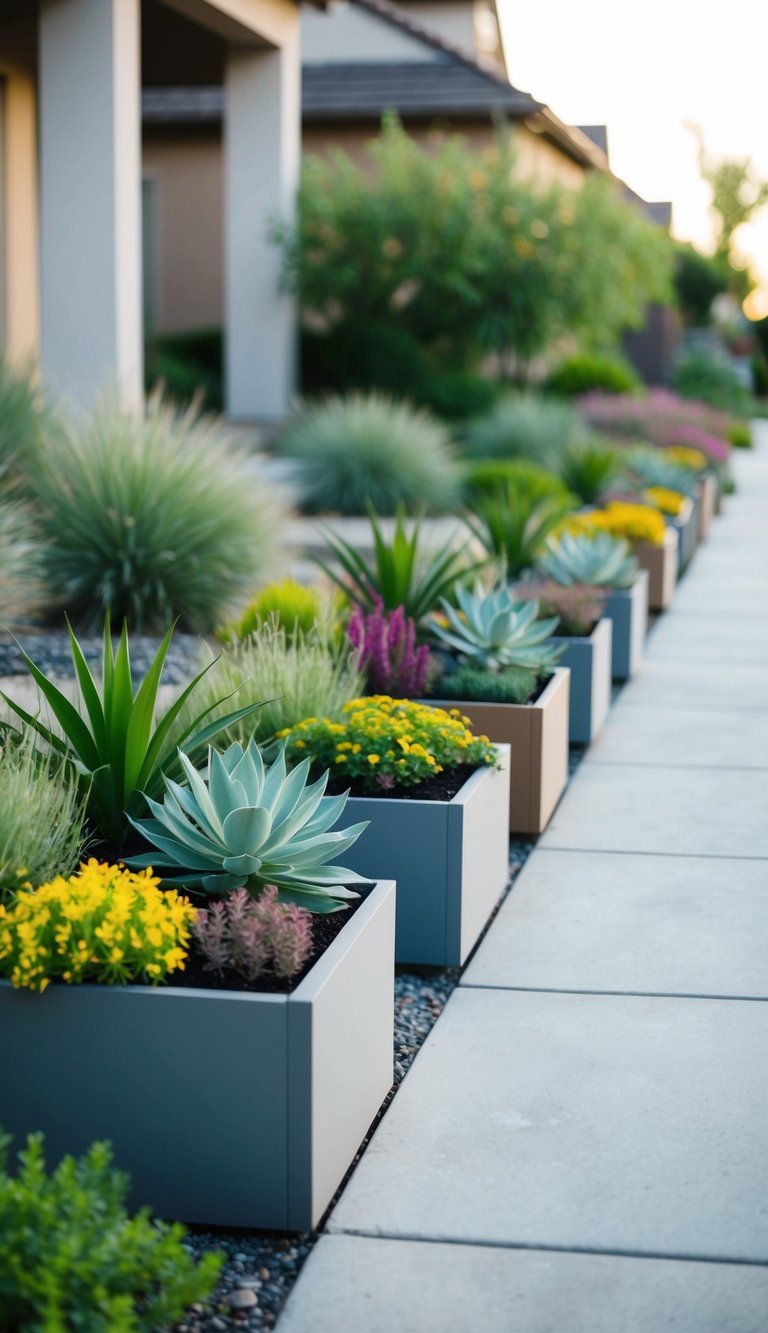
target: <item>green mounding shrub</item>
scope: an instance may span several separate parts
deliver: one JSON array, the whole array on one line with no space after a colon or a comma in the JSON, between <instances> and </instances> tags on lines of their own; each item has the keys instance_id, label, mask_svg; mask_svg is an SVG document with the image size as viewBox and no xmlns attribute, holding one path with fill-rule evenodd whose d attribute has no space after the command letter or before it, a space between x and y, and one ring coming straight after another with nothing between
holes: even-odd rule
<instances>
[{"instance_id":1,"label":"green mounding shrub","mask_svg":"<svg viewBox=\"0 0 768 1333\"><path fill-rule=\"evenodd\" d=\"M398 325L381 320L360 318L323 332L303 327L300 336L301 387L305 395L377 390L399 398L413 398L417 388L430 375L430 361L424 349L416 339Z\"/></svg>"},{"instance_id":2,"label":"green mounding shrub","mask_svg":"<svg viewBox=\"0 0 768 1333\"><path fill-rule=\"evenodd\" d=\"M0 350L0 478L26 473L30 462L36 458L46 425L47 415L31 367L12 367L5 356Z\"/></svg>"},{"instance_id":3,"label":"green mounding shrub","mask_svg":"<svg viewBox=\"0 0 768 1333\"><path fill-rule=\"evenodd\" d=\"M618 479L622 471L622 461L619 451L609 442L594 438L572 443L564 448L553 464L567 491L575 495L582 504L597 504Z\"/></svg>"},{"instance_id":4,"label":"green mounding shrub","mask_svg":"<svg viewBox=\"0 0 768 1333\"><path fill-rule=\"evenodd\" d=\"M217 638L226 643L242 641L274 620L290 636L299 631L307 636L316 626L327 626L342 600L337 592L327 593L317 587L304 585L289 577L266 584L251 600L240 618L229 623L217 631Z\"/></svg>"},{"instance_id":5,"label":"green mounding shrub","mask_svg":"<svg viewBox=\"0 0 768 1333\"><path fill-rule=\"evenodd\" d=\"M374 549L372 561L362 555L355 545L326 528L325 536L336 563L330 564L316 556L315 561L351 602L369 613L379 606L383 612L395 611L399 607L417 623L437 607L442 597L452 598L456 584L489 563L484 559L467 561L464 548L457 544L456 535L435 550L427 550L421 544L421 524L416 520L408 531L403 510L398 510L392 538L388 542L374 514L370 515Z\"/></svg>"},{"instance_id":6,"label":"green mounding shrub","mask_svg":"<svg viewBox=\"0 0 768 1333\"><path fill-rule=\"evenodd\" d=\"M547 500L533 503L509 486L493 494L475 500L474 512L466 517L468 526L489 555L503 563L506 577L513 581L534 564L549 535L573 506L554 500Z\"/></svg>"},{"instance_id":7,"label":"green mounding shrub","mask_svg":"<svg viewBox=\"0 0 768 1333\"><path fill-rule=\"evenodd\" d=\"M151 399L143 418L113 404L104 404L85 422L72 422L50 436L47 449L31 482L49 539L46 565L51 586L69 614L88 627L102 622L105 611L129 620L135 633L159 630L177 616L188 630L208 631L242 601L264 570L276 530L272 502L217 420L198 417L194 411L179 415L158 399Z\"/></svg>"},{"instance_id":8,"label":"green mounding shrub","mask_svg":"<svg viewBox=\"0 0 768 1333\"><path fill-rule=\"evenodd\" d=\"M310 716L338 716L343 705L363 692L363 677L348 646L337 648L316 629L305 635L300 629L292 636L274 622L242 643L229 647L218 660L214 673L202 681L195 694L195 708L210 709L209 719L213 721L227 712L228 705L221 698L233 695L242 706L263 704L245 718L235 720L223 732L223 741L246 744L252 736L260 743L268 742L283 728L292 726ZM188 725L189 718L183 710L178 724L181 729Z\"/></svg>"},{"instance_id":9,"label":"green mounding shrub","mask_svg":"<svg viewBox=\"0 0 768 1333\"><path fill-rule=\"evenodd\" d=\"M460 497L460 474L452 452L449 436L443 425L423 411L375 393L368 395L356 394L308 405L289 422L276 444L279 453L297 460L303 508L309 512L333 512L349 515L364 514L370 506L379 514L393 514L399 505L439 512L452 509Z\"/></svg>"},{"instance_id":10,"label":"green mounding shrub","mask_svg":"<svg viewBox=\"0 0 768 1333\"><path fill-rule=\"evenodd\" d=\"M185 1232L180 1225L152 1221L146 1208L131 1217L125 1206L129 1177L113 1168L109 1143L94 1143L81 1159L65 1156L49 1174L45 1165L43 1135L32 1134L18 1156L18 1169L13 1176L8 1171L9 1136L0 1134L0 1326L9 1333L152 1333L176 1323L190 1305L207 1300L214 1288L223 1261L220 1255L208 1252L197 1264L183 1244Z\"/></svg>"},{"instance_id":11,"label":"green mounding shrub","mask_svg":"<svg viewBox=\"0 0 768 1333\"><path fill-rule=\"evenodd\" d=\"M16 493L14 488L0 500L0 628L15 629L37 620L52 600L46 582L45 543L31 509L23 500L11 497Z\"/></svg>"},{"instance_id":12,"label":"green mounding shrub","mask_svg":"<svg viewBox=\"0 0 768 1333\"><path fill-rule=\"evenodd\" d=\"M417 383L410 391L408 395L416 404L429 410L439 417L448 421L462 421L489 411L499 397L500 389L497 383L467 371L446 371L429 375Z\"/></svg>"},{"instance_id":13,"label":"green mounding shrub","mask_svg":"<svg viewBox=\"0 0 768 1333\"><path fill-rule=\"evenodd\" d=\"M551 392L566 398L577 397L585 393L597 390L607 393L627 393L637 391L641 386L641 381L631 366L621 358L584 353L570 357L558 365L548 378L547 387Z\"/></svg>"},{"instance_id":14,"label":"green mounding shrub","mask_svg":"<svg viewBox=\"0 0 768 1333\"><path fill-rule=\"evenodd\" d=\"M507 485L518 494L524 496L533 503L543 500L556 499L567 502L569 498L568 490L562 479L538 464L522 459L496 459L469 461L465 466L465 480L466 488L470 501L476 496L492 494Z\"/></svg>"},{"instance_id":15,"label":"green mounding shrub","mask_svg":"<svg viewBox=\"0 0 768 1333\"><path fill-rule=\"evenodd\" d=\"M728 441L734 447L738 448L749 449L753 447L753 438L750 424L746 421L735 421L730 427L728 433Z\"/></svg>"},{"instance_id":16,"label":"green mounding shrub","mask_svg":"<svg viewBox=\"0 0 768 1333\"><path fill-rule=\"evenodd\" d=\"M749 414L754 404L752 396L743 385L728 360L714 351L704 348L697 348L689 351L677 364L672 375L672 386L681 397L703 402L722 411L744 416Z\"/></svg>"},{"instance_id":17,"label":"green mounding shrub","mask_svg":"<svg viewBox=\"0 0 768 1333\"><path fill-rule=\"evenodd\" d=\"M500 399L489 413L467 424L461 432L464 450L469 457L480 459L524 457L545 464L558 452L582 436L583 428L575 411L568 403L539 396L532 393L507 395Z\"/></svg>"},{"instance_id":18,"label":"green mounding shrub","mask_svg":"<svg viewBox=\"0 0 768 1333\"><path fill-rule=\"evenodd\" d=\"M535 692L539 678L538 673L530 668L515 666L510 666L499 672L491 672L466 665L442 676L434 689L435 696L441 699L458 701L521 704L526 703Z\"/></svg>"},{"instance_id":19,"label":"green mounding shrub","mask_svg":"<svg viewBox=\"0 0 768 1333\"><path fill-rule=\"evenodd\" d=\"M77 779L60 762L41 753L30 732L19 733L6 726L0 732L2 743L0 747L0 902L7 901L20 884L26 881L37 887L58 875L68 876L77 865L85 845L83 830L85 808L79 797Z\"/></svg>"}]
</instances>

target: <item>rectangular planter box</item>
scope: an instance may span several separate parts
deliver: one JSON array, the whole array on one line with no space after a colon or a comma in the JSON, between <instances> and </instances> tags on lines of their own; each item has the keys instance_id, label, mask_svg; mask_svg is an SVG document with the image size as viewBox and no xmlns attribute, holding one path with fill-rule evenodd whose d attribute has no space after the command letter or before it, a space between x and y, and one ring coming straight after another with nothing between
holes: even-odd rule
<instances>
[{"instance_id":1,"label":"rectangular planter box","mask_svg":"<svg viewBox=\"0 0 768 1333\"><path fill-rule=\"evenodd\" d=\"M698 541L699 513L698 496L695 502L690 498L686 498L678 516L667 520L668 526L674 530L677 536L678 544L678 575L685 571L695 552Z\"/></svg>"},{"instance_id":2,"label":"rectangular planter box","mask_svg":"<svg viewBox=\"0 0 768 1333\"><path fill-rule=\"evenodd\" d=\"M365 797L350 797L346 811L352 823L367 819L371 823L354 847L344 854L344 864L366 877L394 879L397 883L395 958L397 962L446 966L461 966L474 946L509 878L509 846L507 814L509 798L509 747L499 746L501 771L486 767L475 771L451 801Z\"/></svg>"},{"instance_id":3,"label":"rectangular planter box","mask_svg":"<svg viewBox=\"0 0 768 1333\"><path fill-rule=\"evenodd\" d=\"M568 777L568 745L570 674L567 669L558 666L535 703L522 705L459 701L425 701L447 709L457 707L469 718L474 732L488 736L494 743L509 745L511 751L510 772L509 829L514 834L538 834L544 830L565 788Z\"/></svg>"},{"instance_id":4,"label":"rectangular planter box","mask_svg":"<svg viewBox=\"0 0 768 1333\"><path fill-rule=\"evenodd\" d=\"M657 612L666 609L673 599L677 581L678 567L678 539L674 530L666 527L663 545L656 545L646 542L637 542L634 546L634 552L641 568L646 569L649 575L648 594L649 609Z\"/></svg>"},{"instance_id":5,"label":"rectangular planter box","mask_svg":"<svg viewBox=\"0 0 768 1333\"><path fill-rule=\"evenodd\" d=\"M383 881L364 890L365 901L291 995L141 986L53 985L42 995L13 990L8 981L0 981L0 1023L6 1072L0 1088L0 1124L20 1138L30 1131L44 1130L49 1160L84 1151L94 1139L111 1139L117 1164L132 1175L132 1202L149 1205L159 1217L212 1225L300 1231L314 1227L329 1204L392 1083L394 884Z\"/></svg>"},{"instance_id":6,"label":"rectangular planter box","mask_svg":"<svg viewBox=\"0 0 768 1333\"><path fill-rule=\"evenodd\" d=\"M603 615L611 619L613 628L612 645L612 676L614 681L625 681L631 679L638 669L642 660L648 623L648 571L640 568L633 585L626 589L612 589L606 600Z\"/></svg>"},{"instance_id":7,"label":"rectangular planter box","mask_svg":"<svg viewBox=\"0 0 768 1333\"><path fill-rule=\"evenodd\" d=\"M603 616L589 636L553 636L552 643L566 647L560 661L561 665L570 669L569 741L574 744L587 745L599 734L610 708L612 683L612 620Z\"/></svg>"},{"instance_id":8,"label":"rectangular planter box","mask_svg":"<svg viewBox=\"0 0 768 1333\"><path fill-rule=\"evenodd\" d=\"M716 510L718 494L717 480L712 473L706 473L699 479L699 540L703 541L707 539Z\"/></svg>"}]
</instances>

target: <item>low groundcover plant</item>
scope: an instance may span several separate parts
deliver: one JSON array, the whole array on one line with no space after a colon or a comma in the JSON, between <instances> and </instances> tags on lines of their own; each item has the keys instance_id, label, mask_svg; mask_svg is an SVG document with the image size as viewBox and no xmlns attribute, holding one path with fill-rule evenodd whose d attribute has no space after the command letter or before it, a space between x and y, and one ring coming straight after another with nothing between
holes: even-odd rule
<instances>
[{"instance_id":1,"label":"low groundcover plant","mask_svg":"<svg viewBox=\"0 0 768 1333\"><path fill-rule=\"evenodd\" d=\"M152 1221L146 1208L131 1217L124 1206L130 1179L113 1167L109 1143L94 1143L82 1158L64 1157L50 1174L46 1169L43 1135L30 1135L13 1176L8 1173L9 1137L0 1131L0 1327L7 1333L152 1333L176 1324L189 1306L210 1296L222 1264L222 1255L208 1251L197 1264L183 1243L185 1234L181 1225Z\"/></svg>"},{"instance_id":2,"label":"low groundcover plant","mask_svg":"<svg viewBox=\"0 0 768 1333\"><path fill-rule=\"evenodd\" d=\"M311 717L283 733L288 758L295 761L306 756L315 769L336 768L344 781L350 780L370 791L388 790L398 785L413 786L448 769L465 766L496 765L496 750L485 736L474 736L469 721L456 708L449 712L405 699L395 699L385 695L374 695L351 701L343 710L341 720Z\"/></svg>"},{"instance_id":3,"label":"low groundcover plant","mask_svg":"<svg viewBox=\"0 0 768 1333\"><path fill-rule=\"evenodd\" d=\"M156 984L184 965L195 908L175 891L163 892L149 870L135 875L121 866L103 864L91 859L70 879L59 877L34 890L29 884L19 890L11 907L0 906L0 975L9 976L13 986L43 992L53 979L75 984L88 980L111 984L144 981Z\"/></svg>"}]
</instances>

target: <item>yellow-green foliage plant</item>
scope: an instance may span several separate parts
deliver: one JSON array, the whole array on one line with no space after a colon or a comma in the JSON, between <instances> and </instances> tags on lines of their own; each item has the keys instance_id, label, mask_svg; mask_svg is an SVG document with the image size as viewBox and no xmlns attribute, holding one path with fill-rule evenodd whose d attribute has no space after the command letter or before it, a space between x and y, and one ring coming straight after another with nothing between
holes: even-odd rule
<instances>
[{"instance_id":1,"label":"yellow-green foliage plant","mask_svg":"<svg viewBox=\"0 0 768 1333\"><path fill-rule=\"evenodd\" d=\"M226 643L243 641L269 624L276 623L290 635L300 632L307 635L318 626L326 626L340 605L341 595L335 592L326 594L317 586L306 586L291 578L286 578L266 584L252 599L241 616L217 631L217 638Z\"/></svg>"},{"instance_id":2,"label":"yellow-green foliage plant","mask_svg":"<svg viewBox=\"0 0 768 1333\"><path fill-rule=\"evenodd\" d=\"M233 695L243 707L252 706L253 711L227 725L221 734L221 742L246 744L251 737L263 744L268 742L281 730L308 716L325 711L335 713L363 690L363 676L348 645L336 647L319 629L290 636L273 622L242 643L230 646L221 655L211 676L203 679L195 694L195 708L207 713L211 723L228 712L228 705L221 700ZM188 722L187 713L183 711L178 725L183 732Z\"/></svg>"},{"instance_id":3,"label":"yellow-green foliage plant","mask_svg":"<svg viewBox=\"0 0 768 1333\"><path fill-rule=\"evenodd\" d=\"M23 882L41 883L58 874L69 874L77 864L85 843L83 828L85 808L78 795L77 779L57 760L48 758L37 749L31 732L17 733L7 727L0 748L0 903L8 901Z\"/></svg>"},{"instance_id":4,"label":"yellow-green foliage plant","mask_svg":"<svg viewBox=\"0 0 768 1333\"><path fill-rule=\"evenodd\" d=\"M197 1263L185 1245L183 1227L153 1220L145 1208L131 1216L124 1206L130 1183L127 1175L114 1169L109 1143L95 1142L79 1160L67 1155L48 1173L42 1134L30 1134L12 1173L8 1167L9 1136L0 1131L0 1327L7 1333L151 1333L177 1325L189 1307L210 1297L223 1262L220 1253L208 1252Z\"/></svg>"},{"instance_id":5,"label":"yellow-green foliage plant","mask_svg":"<svg viewBox=\"0 0 768 1333\"><path fill-rule=\"evenodd\" d=\"M367 790L387 790L397 785L414 786L443 771L463 766L496 765L498 755L486 736L474 736L469 720L458 709L446 710L384 695L373 695L352 700L343 708L340 721L326 716L308 718L280 734L286 745L286 758L294 764L309 757L313 770L333 770Z\"/></svg>"},{"instance_id":6,"label":"yellow-green foliage plant","mask_svg":"<svg viewBox=\"0 0 768 1333\"><path fill-rule=\"evenodd\" d=\"M69 878L60 876L35 889L29 883L19 889L10 907L0 906L0 974L9 977L13 986L42 993L53 979L75 984L88 980L111 984L134 982L159 983L185 963L192 924L197 916L195 907L175 890L163 891L149 869L136 873L91 859Z\"/></svg>"}]
</instances>

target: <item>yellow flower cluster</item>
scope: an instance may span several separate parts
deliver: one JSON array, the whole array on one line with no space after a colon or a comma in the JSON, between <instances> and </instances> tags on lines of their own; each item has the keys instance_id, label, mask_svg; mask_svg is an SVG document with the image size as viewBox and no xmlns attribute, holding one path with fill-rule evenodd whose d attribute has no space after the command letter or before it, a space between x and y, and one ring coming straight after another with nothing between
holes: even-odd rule
<instances>
[{"instance_id":1,"label":"yellow flower cluster","mask_svg":"<svg viewBox=\"0 0 768 1333\"><path fill-rule=\"evenodd\" d=\"M660 486L654 486L646 489L644 497L648 503L656 507L663 515L678 516L681 512L685 503L685 496L674 490Z\"/></svg>"},{"instance_id":2,"label":"yellow flower cluster","mask_svg":"<svg viewBox=\"0 0 768 1333\"><path fill-rule=\"evenodd\" d=\"M680 445L678 446L671 446L665 449L664 457L669 461L697 472L706 470L710 464L708 457L700 450L687 446Z\"/></svg>"},{"instance_id":3,"label":"yellow flower cluster","mask_svg":"<svg viewBox=\"0 0 768 1333\"><path fill-rule=\"evenodd\" d=\"M9 976L14 987L25 987L41 993L53 978L74 984L90 979L111 984L142 980L155 984L185 964L191 925L198 913L192 904L174 890L163 892L151 870L133 873L122 867L90 860L68 879L59 877L35 890L28 883L18 892L11 907L0 907L0 975Z\"/></svg>"},{"instance_id":4,"label":"yellow flower cluster","mask_svg":"<svg viewBox=\"0 0 768 1333\"><path fill-rule=\"evenodd\" d=\"M665 526L663 516L657 509L649 505L612 501L603 509L586 511L571 515L562 527L571 533L591 535L602 531L631 542L645 541L657 546L664 543Z\"/></svg>"},{"instance_id":5,"label":"yellow flower cluster","mask_svg":"<svg viewBox=\"0 0 768 1333\"><path fill-rule=\"evenodd\" d=\"M300 759L309 755L315 769L334 769L369 790L416 784L446 769L497 763L496 751L486 736L474 736L468 719L457 709L448 711L412 701L377 695L351 700L342 711L343 721L309 718L278 734L285 740L288 758Z\"/></svg>"}]
</instances>

